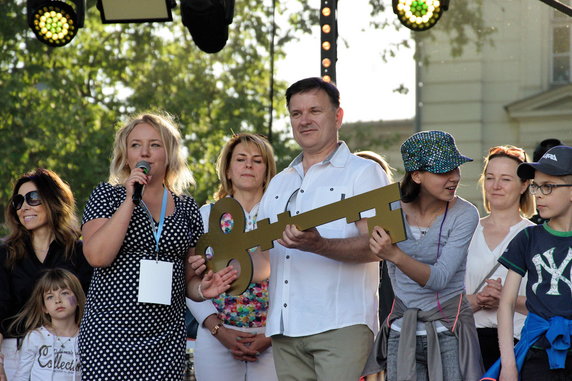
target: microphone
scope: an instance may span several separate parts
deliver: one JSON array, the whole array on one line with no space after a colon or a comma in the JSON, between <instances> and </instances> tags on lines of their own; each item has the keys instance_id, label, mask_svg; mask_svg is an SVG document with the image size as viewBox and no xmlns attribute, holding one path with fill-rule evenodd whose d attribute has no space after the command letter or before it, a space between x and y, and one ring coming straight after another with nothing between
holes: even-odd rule
<instances>
[{"instance_id":1,"label":"microphone","mask_svg":"<svg viewBox=\"0 0 572 381\"><path fill-rule=\"evenodd\" d=\"M132 198L133 201L135 205L139 205L140 202L142 198L142 196L144 185L139 183L135 183L134 186L134 192ZM136 163L136 168L140 168L143 170L144 174L148 174L149 173L151 169L151 164L146 161L140 161Z\"/></svg>"}]
</instances>

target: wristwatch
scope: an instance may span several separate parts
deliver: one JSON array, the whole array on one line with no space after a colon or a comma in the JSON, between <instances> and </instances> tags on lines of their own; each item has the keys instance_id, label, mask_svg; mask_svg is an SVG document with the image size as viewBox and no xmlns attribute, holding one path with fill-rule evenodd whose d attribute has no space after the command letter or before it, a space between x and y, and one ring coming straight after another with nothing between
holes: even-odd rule
<instances>
[{"instance_id":1,"label":"wristwatch","mask_svg":"<svg viewBox=\"0 0 572 381\"><path fill-rule=\"evenodd\" d=\"M210 330L212 331L210 331L213 336L217 336L215 335L219 332L218 331L223 325L222 323L218 323Z\"/></svg>"}]
</instances>

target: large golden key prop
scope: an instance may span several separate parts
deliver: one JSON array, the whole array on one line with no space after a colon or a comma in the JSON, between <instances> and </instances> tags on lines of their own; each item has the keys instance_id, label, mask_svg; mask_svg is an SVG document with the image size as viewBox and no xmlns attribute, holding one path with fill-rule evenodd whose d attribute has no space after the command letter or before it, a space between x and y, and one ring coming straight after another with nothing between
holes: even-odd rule
<instances>
[{"instance_id":1,"label":"large golden key prop","mask_svg":"<svg viewBox=\"0 0 572 381\"><path fill-rule=\"evenodd\" d=\"M349 223L359 221L360 213L374 208L376 213L375 217L368 218L368 227L371 234L374 226L381 226L390 234L393 243L405 240L406 236L401 209L390 210L390 203L400 200L400 190L398 182L389 185L300 214L292 217L288 211L282 213L277 216L277 222L271 224L268 218L257 222L257 229L245 233L245 219L243 210L237 201L229 197L221 199L214 204L211 211L209 221L209 232L201 236L196 247L196 253L205 256L207 268L216 272L227 266L234 260L240 264L240 275L233 283L227 293L231 295L240 295L247 289L252 279L253 267L252 260L249 253L249 249L259 246L262 251L272 249L274 240L281 238L286 225L293 224L300 230L305 230L343 218ZM223 233L220 224L222 217L227 213L231 214L234 224L232 230L228 233ZM212 259L208 259L206 255L209 246L213 252Z\"/></svg>"}]
</instances>

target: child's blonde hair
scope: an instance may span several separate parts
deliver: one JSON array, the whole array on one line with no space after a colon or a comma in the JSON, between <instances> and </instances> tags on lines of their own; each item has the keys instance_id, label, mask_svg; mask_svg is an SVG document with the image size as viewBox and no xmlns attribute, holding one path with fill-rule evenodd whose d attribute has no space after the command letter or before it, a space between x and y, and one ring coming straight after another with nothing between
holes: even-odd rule
<instances>
[{"instance_id":1,"label":"child's blonde hair","mask_svg":"<svg viewBox=\"0 0 572 381\"><path fill-rule=\"evenodd\" d=\"M31 295L20 312L15 316L15 320L9 325L8 331L16 335L24 335L33 330L42 326L49 326L51 323L51 318L49 314L44 312L44 294L49 291L66 288L70 290L74 293L77 300L77 307L75 313L75 322L78 326L83 316L86 298L79 279L69 271L61 268L48 269L37 282Z\"/></svg>"}]
</instances>

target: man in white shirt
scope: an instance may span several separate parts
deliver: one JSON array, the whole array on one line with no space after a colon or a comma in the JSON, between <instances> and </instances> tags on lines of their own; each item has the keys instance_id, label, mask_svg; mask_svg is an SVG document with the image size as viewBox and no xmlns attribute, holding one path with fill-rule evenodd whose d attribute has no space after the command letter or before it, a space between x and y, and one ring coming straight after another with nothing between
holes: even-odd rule
<instances>
[{"instance_id":1,"label":"man in white shirt","mask_svg":"<svg viewBox=\"0 0 572 381\"><path fill-rule=\"evenodd\" d=\"M274 357L279 380L311 380L346 381L359 379L379 326L377 289L379 281L378 258L369 251L367 217L373 216L373 211L362 212L362 220L348 224L344 218L302 232L293 225L286 226L282 238L276 241L270 252L271 271L270 282L270 307L265 333L272 338ZM346 144L338 139L338 131L342 124L343 112L339 102L339 92L335 86L318 78L307 78L295 83L287 90L286 95L294 139L302 149L302 153L285 169L272 179L261 202L258 219L268 218L274 223L278 214L288 210L295 215L387 185L387 176L375 162L352 155Z\"/></svg>"}]
</instances>

